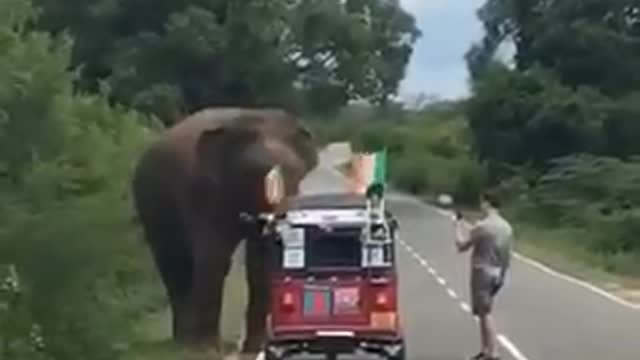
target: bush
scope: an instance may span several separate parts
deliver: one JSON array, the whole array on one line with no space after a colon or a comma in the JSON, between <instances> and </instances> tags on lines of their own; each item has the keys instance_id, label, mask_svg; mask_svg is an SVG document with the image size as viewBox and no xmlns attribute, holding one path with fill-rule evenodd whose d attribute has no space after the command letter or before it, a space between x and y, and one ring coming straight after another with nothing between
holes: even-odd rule
<instances>
[{"instance_id":1,"label":"bush","mask_svg":"<svg viewBox=\"0 0 640 360\"><path fill-rule=\"evenodd\" d=\"M141 243L134 241L127 198L128 180L134 158L150 132L142 125L153 125L151 119L110 105L105 94L91 95L73 94L74 73L68 71L72 45L70 38L32 31L28 25L34 17L35 11L27 0L8 0L0 3L0 160L3 176L0 180L0 264L13 264L20 278L20 302L12 305L11 316L0 321L11 328L2 328L4 359L37 359L40 355L49 359L113 359L131 339L130 329L151 303L161 304L160 292ZM46 346L35 354L29 341L35 328Z\"/></svg>"},{"instance_id":2,"label":"bush","mask_svg":"<svg viewBox=\"0 0 640 360\"><path fill-rule=\"evenodd\" d=\"M419 160L423 160L416 156L410 157L406 157L392 158L390 161L390 167L389 171L392 183L399 188L413 194L418 194L423 193L430 188L429 177L429 169L426 162Z\"/></svg>"},{"instance_id":3,"label":"bush","mask_svg":"<svg viewBox=\"0 0 640 360\"><path fill-rule=\"evenodd\" d=\"M22 278L26 295L25 305L35 322L41 325L48 353L56 359L80 358L90 355L91 359L113 358L116 352L115 345L127 342L132 335L128 330L144 313L144 309L152 304L152 300L161 303L161 295L153 285L152 265L143 259L144 250L141 243L136 243L129 224L129 213L119 194L112 192L63 202L36 213L26 213L15 217L0 236L0 263L14 263Z\"/></svg>"},{"instance_id":4,"label":"bush","mask_svg":"<svg viewBox=\"0 0 640 360\"><path fill-rule=\"evenodd\" d=\"M464 119L451 110L445 113L424 111L416 115L410 121L398 122L387 120L383 121L372 118L368 121L361 119L355 120L343 119L343 121L330 123L315 121L313 123L321 137L333 141L351 141L355 151L375 151L387 148L390 160L389 169L390 180L396 187L414 194L437 193L450 193L464 203L475 202L487 179L485 167L470 157L468 148L465 144L467 134Z\"/></svg>"},{"instance_id":5,"label":"bush","mask_svg":"<svg viewBox=\"0 0 640 360\"><path fill-rule=\"evenodd\" d=\"M582 229L589 235L576 239L562 239L585 250L600 261L606 270L633 275L640 273L637 260L640 256L640 244L637 234L640 229L640 217L637 205L640 200L638 182L640 178L640 162L633 159L626 161L618 159L588 155L576 155L553 160L554 166L538 180L526 195L527 202L520 200L515 213L518 218L532 224L549 228Z\"/></svg>"},{"instance_id":6,"label":"bush","mask_svg":"<svg viewBox=\"0 0 640 360\"><path fill-rule=\"evenodd\" d=\"M456 202L469 205L476 205L480 194L486 188L488 176L486 168L481 164L468 158L467 160L460 160L460 166L457 180L453 193Z\"/></svg>"}]
</instances>

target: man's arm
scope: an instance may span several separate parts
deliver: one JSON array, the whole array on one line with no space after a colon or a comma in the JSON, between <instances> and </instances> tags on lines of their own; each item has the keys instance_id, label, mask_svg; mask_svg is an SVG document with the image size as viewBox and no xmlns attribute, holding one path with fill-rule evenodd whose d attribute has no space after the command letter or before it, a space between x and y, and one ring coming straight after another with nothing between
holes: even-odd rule
<instances>
[{"instance_id":1,"label":"man's arm","mask_svg":"<svg viewBox=\"0 0 640 360\"><path fill-rule=\"evenodd\" d=\"M480 229L476 226L471 227L468 223L464 223L460 221L456 225L456 247L459 252L465 252L472 248L475 240Z\"/></svg>"}]
</instances>

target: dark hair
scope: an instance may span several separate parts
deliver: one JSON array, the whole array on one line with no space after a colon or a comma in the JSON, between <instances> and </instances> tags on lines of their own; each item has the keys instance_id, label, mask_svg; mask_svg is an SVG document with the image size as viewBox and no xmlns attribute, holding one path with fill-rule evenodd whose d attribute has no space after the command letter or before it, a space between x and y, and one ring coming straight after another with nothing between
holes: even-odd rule
<instances>
[{"instance_id":1,"label":"dark hair","mask_svg":"<svg viewBox=\"0 0 640 360\"><path fill-rule=\"evenodd\" d=\"M502 203L500 197L496 191L488 190L484 192L483 192L480 199L486 202L492 207L497 209L501 207Z\"/></svg>"}]
</instances>

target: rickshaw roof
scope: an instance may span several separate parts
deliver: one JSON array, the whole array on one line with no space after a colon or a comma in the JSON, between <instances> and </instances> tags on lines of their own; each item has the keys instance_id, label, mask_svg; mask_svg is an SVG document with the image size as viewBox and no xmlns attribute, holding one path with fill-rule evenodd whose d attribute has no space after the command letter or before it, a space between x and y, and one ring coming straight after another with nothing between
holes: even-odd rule
<instances>
[{"instance_id":1,"label":"rickshaw roof","mask_svg":"<svg viewBox=\"0 0 640 360\"><path fill-rule=\"evenodd\" d=\"M348 193L320 193L316 194L302 195L290 200L287 218L291 224L310 224L327 223L347 225L363 226L371 220L370 216L367 210L367 199L365 195ZM392 215L387 211L385 211L385 219L389 219ZM376 222L385 220L377 218Z\"/></svg>"},{"instance_id":2,"label":"rickshaw roof","mask_svg":"<svg viewBox=\"0 0 640 360\"><path fill-rule=\"evenodd\" d=\"M364 195L347 193L317 193L319 194L302 195L292 199L289 209L294 211L299 210L341 209L366 209L366 198Z\"/></svg>"}]
</instances>

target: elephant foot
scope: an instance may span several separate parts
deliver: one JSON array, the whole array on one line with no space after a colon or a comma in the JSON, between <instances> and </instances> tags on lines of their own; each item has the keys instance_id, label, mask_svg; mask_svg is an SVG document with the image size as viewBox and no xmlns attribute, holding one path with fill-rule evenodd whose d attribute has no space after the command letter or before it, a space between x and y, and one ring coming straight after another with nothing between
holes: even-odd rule
<instances>
[{"instance_id":1,"label":"elephant foot","mask_svg":"<svg viewBox=\"0 0 640 360\"><path fill-rule=\"evenodd\" d=\"M242 353L259 353L263 348L264 343L263 338L264 337L247 337L243 342L241 350Z\"/></svg>"},{"instance_id":2,"label":"elephant foot","mask_svg":"<svg viewBox=\"0 0 640 360\"><path fill-rule=\"evenodd\" d=\"M218 351L222 349L222 343L219 336L208 332L204 333L194 330L184 328L174 334L174 341L184 347L199 351L203 351L206 352L212 350Z\"/></svg>"},{"instance_id":3,"label":"elephant foot","mask_svg":"<svg viewBox=\"0 0 640 360\"><path fill-rule=\"evenodd\" d=\"M176 342L181 346L188 349L201 353L217 352L222 352L222 346L221 341L217 338L208 337L204 338L198 337L191 337L187 339L184 338L176 339Z\"/></svg>"}]
</instances>

